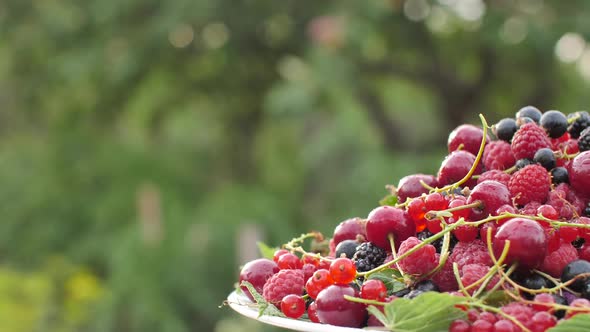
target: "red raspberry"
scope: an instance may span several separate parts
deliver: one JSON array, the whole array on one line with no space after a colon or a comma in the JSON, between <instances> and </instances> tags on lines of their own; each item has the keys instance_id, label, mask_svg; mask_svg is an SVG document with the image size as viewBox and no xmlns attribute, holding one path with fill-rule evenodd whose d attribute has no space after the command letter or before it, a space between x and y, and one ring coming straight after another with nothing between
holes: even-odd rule
<instances>
[{"instance_id":1,"label":"red raspberry","mask_svg":"<svg viewBox=\"0 0 590 332\"><path fill-rule=\"evenodd\" d=\"M436 249L432 244L428 244L405 258L399 261L399 265L402 270L409 274L416 275L423 275L431 271L437 266ZM401 243L399 250L398 255L402 255L414 247L422 242L417 237L409 237Z\"/></svg>"},{"instance_id":2,"label":"red raspberry","mask_svg":"<svg viewBox=\"0 0 590 332\"><path fill-rule=\"evenodd\" d=\"M529 122L521 126L518 131L514 134L511 145L512 151L516 160L523 159L533 159L535 153L538 149L545 148L551 148L551 143L544 130L533 122Z\"/></svg>"},{"instance_id":3,"label":"red raspberry","mask_svg":"<svg viewBox=\"0 0 590 332\"><path fill-rule=\"evenodd\" d=\"M524 207L519 210L520 214L535 216L536 216L538 208L542 205L541 203L534 201L527 203Z\"/></svg>"},{"instance_id":4,"label":"red raspberry","mask_svg":"<svg viewBox=\"0 0 590 332\"><path fill-rule=\"evenodd\" d=\"M478 239L468 242L458 242L453 249L453 251L450 256L450 259L458 264L459 271L464 266L470 264L481 264L487 266L492 266L493 263L486 246L482 240Z\"/></svg>"},{"instance_id":5,"label":"red raspberry","mask_svg":"<svg viewBox=\"0 0 590 332\"><path fill-rule=\"evenodd\" d=\"M532 201L544 203L548 195L551 183L550 175L545 168L537 164L532 164L525 167L513 174L509 182L508 188L516 203L523 206Z\"/></svg>"},{"instance_id":6,"label":"red raspberry","mask_svg":"<svg viewBox=\"0 0 590 332\"><path fill-rule=\"evenodd\" d=\"M491 267L481 264L467 264L462 267L461 272L461 280L462 284L466 287L476 282L485 276L489 271ZM499 276L495 275L485 288L490 289L499 282ZM479 289L481 283L468 290L469 293L472 294Z\"/></svg>"},{"instance_id":7,"label":"red raspberry","mask_svg":"<svg viewBox=\"0 0 590 332\"><path fill-rule=\"evenodd\" d=\"M564 267L569 263L574 260L578 259L578 253L575 247L573 247L570 243L562 242L558 249L552 252L546 256L543 262L540 267L540 270L547 273L552 276L558 278L560 277Z\"/></svg>"},{"instance_id":8,"label":"red raspberry","mask_svg":"<svg viewBox=\"0 0 590 332\"><path fill-rule=\"evenodd\" d=\"M510 175L500 170L495 169L484 172L480 175L477 182L480 183L487 180L492 180L497 181L503 184L508 188L508 184L511 177Z\"/></svg>"},{"instance_id":9,"label":"red raspberry","mask_svg":"<svg viewBox=\"0 0 590 332\"><path fill-rule=\"evenodd\" d=\"M497 141L493 141L487 144L482 157L483 163L486 169L491 170L504 170L509 168L513 166L516 161L510 145L508 142L499 140Z\"/></svg>"},{"instance_id":10,"label":"red raspberry","mask_svg":"<svg viewBox=\"0 0 590 332\"><path fill-rule=\"evenodd\" d=\"M269 302L278 305L285 296L291 294L299 295L303 294L304 286L305 283L303 270L285 269L287 270L281 270L268 279L263 288L263 297Z\"/></svg>"},{"instance_id":11,"label":"red raspberry","mask_svg":"<svg viewBox=\"0 0 590 332\"><path fill-rule=\"evenodd\" d=\"M571 191L569 185L565 183L560 183L562 184L557 185L554 189L549 192L547 201L546 203L554 207L559 214L560 218L570 219L576 214L578 214L576 207L571 204L567 199L568 194Z\"/></svg>"},{"instance_id":12,"label":"red raspberry","mask_svg":"<svg viewBox=\"0 0 590 332\"><path fill-rule=\"evenodd\" d=\"M449 256L443 266L437 273L433 275L431 279L438 287L441 292L448 292L458 290L458 286L457 281L454 275L453 268L453 262ZM437 260L439 260L439 254L437 254Z\"/></svg>"},{"instance_id":13,"label":"red raspberry","mask_svg":"<svg viewBox=\"0 0 590 332\"><path fill-rule=\"evenodd\" d=\"M523 304L515 302L512 302L508 304L501 307L501 311L513 317L529 329L532 329L533 322L532 319L535 313L533 309Z\"/></svg>"}]
</instances>

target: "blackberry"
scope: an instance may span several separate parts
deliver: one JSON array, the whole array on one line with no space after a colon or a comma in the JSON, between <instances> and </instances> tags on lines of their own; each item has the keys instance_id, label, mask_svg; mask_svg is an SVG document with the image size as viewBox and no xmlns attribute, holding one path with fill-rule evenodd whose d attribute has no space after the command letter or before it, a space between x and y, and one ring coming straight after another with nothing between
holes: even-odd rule
<instances>
[{"instance_id":1,"label":"blackberry","mask_svg":"<svg viewBox=\"0 0 590 332\"><path fill-rule=\"evenodd\" d=\"M423 241L428 238L434 235L433 233L432 233L427 229L417 234L417 238ZM442 249L443 242L443 238L441 238L429 243L432 245L436 248L436 252L440 254ZM458 241L456 237L452 234L451 235L449 246L451 248L453 248Z\"/></svg>"},{"instance_id":2,"label":"blackberry","mask_svg":"<svg viewBox=\"0 0 590 332\"><path fill-rule=\"evenodd\" d=\"M578 145L580 153L581 152L590 150L590 129L588 128L587 128L582 131L578 140Z\"/></svg>"},{"instance_id":3,"label":"blackberry","mask_svg":"<svg viewBox=\"0 0 590 332\"><path fill-rule=\"evenodd\" d=\"M361 272L365 272L373 269L377 267L383 263L387 256L387 252L381 248L370 242L364 242L357 246L356 251L352 259L356 265L357 271Z\"/></svg>"},{"instance_id":4,"label":"blackberry","mask_svg":"<svg viewBox=\"0 0 590 332\"><path fill-rule=\"evenodd\" d=\"M568 120L570 123L568 127L568 132L572 138L579 138L582 131L590 126L590 115L585 111L578 112L572 113L568 115Z\"/></svg>"}]
</instances>

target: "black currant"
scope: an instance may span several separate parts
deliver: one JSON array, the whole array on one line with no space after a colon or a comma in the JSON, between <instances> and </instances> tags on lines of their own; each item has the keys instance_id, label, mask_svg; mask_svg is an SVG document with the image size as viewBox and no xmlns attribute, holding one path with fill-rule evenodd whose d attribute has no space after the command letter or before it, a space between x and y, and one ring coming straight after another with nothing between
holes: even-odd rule
<instances>
[{"instance_id":1,"label":"black currant","mask_svg":"<svg viewBox=\"0 0 590 332\"><path fill-rule=\"evenodd\" d=\"M555 304L564 305L564 306L568 305L566 298L558 294L551 294L554 300ZM553 313L555 317L559 319L564 317L566 312L562 309L558 310L555 310Z\"/></svg>"},{"instance_id":2,"label":"black currant","mask_svg":"<svg viewBox=\"0 0 590 332\"><path fill-rule=\"evenodd\" d=\"M569 175L567 169L563 167L556 167L551 170L551 173L552 183L556 185L562 183L569 183Z\"/></svg>"},{"instance_id":3,"label":"black currant","mask_svg":"<svg viewBox=\"0 0 590 332\"><path fill-rule=\"evenodd\" d=\"M510 142L514 134L518 130L518 126L515 120L511 118L504 118L499 121L493 128L494 133L498 139Z\"/></svg>"},{"instance_id":4,"label":"black currant","mask_svg":"<svg viewBox=\"0 0 590 332\"><path fill-rule=\"evenodd\" d=\"M540 164L542 166L546 169L549 170L553 169L556 165L556 159L554 155L552 150L548 148L542 148L538 150L537 150L534 156L533 161Z\"/></svg>"},{"instance_id":5,"label":"black currant","mask_svg":"<svg viewBox=\"0 0 590 332\"><path fill-rule=\"evenodd\" d=\"M348 239L350 240L344 240L342 241L336 246L335 255L336 258L343 257L343 256L352 259L356 251L356 249L359 244L356 240L352 240Z\"/></svg>"},{"instance_id":6,"label":"black currant","mask_svg":"<svg viewBox=\"0 0 590 332\"><path fill-rule=\"evenodd\" d=\"M521 118L525 118L525 117L529 118L538 124L540 120L542 115L542 114L540 110L533 106L526 106L517 111L515 117L517 120Z\"/></svg>"},{"instance_id":7,"label":"black currant","mask_svg":"<svg viewBox=\"0 0 590 332\"><path fill-rule=\"evenodd\" d=\"M569 133L572 138L579 138L582 131L590 126L590 115L585 111L582 111L569 114L567 118L569 123L568 130Z\"/></svg>"},{"instance_id":8,"label":"black currant","mask_svg":"<svg viewBox=\"0 0 590 332\"><path fill-rule=\"evenodd\" d=\"M540 125L544 128L550 138L557 138L562 136L566 131L567 133L568 124L566 116L562 112L555 110L551 110L542 114L540 121Z\"/></svg>"},{"instance_id":9,"label":"black currant","mask_svg":"<svg viewBox=\"0 0 590 332\"><path fill-rule=\"evenodd\" d=\"M575 278L579 275L586 273L590 273L590 262L585 260L579 259L571 262L566 265L562 272L561 278L562 282L566 282ZM588 277L581 277L583 278L578 278L569 286L572 290L577 292L581 292L584 287L584 284L588 282L590 278Z\"/></svg>"},{"instance_id":10,"label":"black currant","mask_svg":"<svg viewBox=\"0 0 590 332\"><path fill-rule=\"evenodd\" d=\"M524 158L526 159L520 159L516 161L515 166L517 170L519 170L529 165L534 164L534 163L532 160L528 159Z\"/></svg>"},{"instance_id":11,"label":"black currant","mask_svg":"<svg viewBox=\"0 0 590 332\"><path fill-rule=\"evenodd\" d=\"M438 292L440 291L437 285L430 280L424 280L419 282L414 286L415 291L416 290L419 290L424 292L433 291Z\"/></svg>"}]
</instances>

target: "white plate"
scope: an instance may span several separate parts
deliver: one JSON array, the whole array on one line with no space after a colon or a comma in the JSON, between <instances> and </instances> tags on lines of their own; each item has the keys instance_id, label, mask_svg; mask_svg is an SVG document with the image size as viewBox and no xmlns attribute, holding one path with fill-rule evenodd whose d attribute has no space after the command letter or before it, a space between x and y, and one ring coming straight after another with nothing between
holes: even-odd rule
<instances>
[{"instance_id":1,"label":"white plate","mask_svg":"<svg viewBox=\"0 0 590 332\"><path fill-rule=\"evenodd\" d=\"M264 323L296 331L309 332L356 332L360 331L367 332L376 330L341 327L332 325L315 323L308 321L292 319L274 316L267 316L265 315L258 317L258 309L255 303L251 302L248 297L235 291L230 293L227 300L231 308L240 314Z\"/></svg>"}]
</instances>

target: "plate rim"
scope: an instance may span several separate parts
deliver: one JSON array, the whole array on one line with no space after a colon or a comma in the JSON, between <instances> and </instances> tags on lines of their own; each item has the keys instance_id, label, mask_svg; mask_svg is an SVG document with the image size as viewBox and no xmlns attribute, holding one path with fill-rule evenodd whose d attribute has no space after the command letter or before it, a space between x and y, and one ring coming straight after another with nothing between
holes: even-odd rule
<instances>
[{"instance_id":1,"label":"plate rim","mask_svg":"<svg viewBox=\"0 0 590 332\"><path fill-rule=\"evenodd\" d=\"M363 331L368 332L372 331L377 332L381 332L384 330L378 330L366 328L359 328L343 327L327 324L316 323L309 321L275 316L263 315L259 317L258 310L253 302L245 295L241 294L234 290L227 296L227 304L236 312L244 316L258 321L267 324L287 329L304 332L354 332Z\"/></svg>"}]
</instances>

